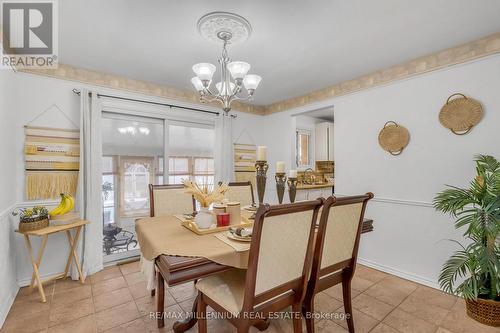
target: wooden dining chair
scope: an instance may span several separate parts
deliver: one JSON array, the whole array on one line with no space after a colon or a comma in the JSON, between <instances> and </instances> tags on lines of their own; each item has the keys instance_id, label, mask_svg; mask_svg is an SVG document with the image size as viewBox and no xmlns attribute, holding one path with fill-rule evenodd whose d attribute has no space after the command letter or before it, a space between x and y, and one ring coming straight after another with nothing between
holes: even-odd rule
<instances>
[{"instance_id":1,"label":"wooden dining chair","mask_svg":"<svg viewBox=\"0 0 500 333\"><path fill-rule=\"evenodd\" d=\"M291 305L294 312L293 319L294 332L298 333L302 331L301 316L301 303L304 297L310 268L310 261L312 257L312 245L314 241L314 232L318 211L324 200L318 199L313 201L308 201L292 204L270 206L266 204L259 207L254 223L252 239L247 270L235 269L202 279L197 282L196 286L199 292L198 311L198 328L200 333L207 333L206 309L208 305L226 317L237 329L238 333L247 333L250 327L267 318L272 313L285 309Z\"/></svg>"},{"instance_id":2,"label":"wooden dining chair","mask_svg":"<svg viewBox=\"0 0 500 333\"><path fill-rule=\"evenodd\" d=\"M150 217L190 213L196 211L196 203L192 195L185 193L185 187L181 184L157 185L149 184L150 200Z\"/></svg>"},{"instance_id":3,"label":"wooden dining chair","mask_svg":"<svg viewBox=\"0 0 500 333\"><path fill-rule=\"evenodd\" d=\"M193 197L185 192L185 188L183 184L155 185L149 183L150 205L150 216L154 217L190 213L196 211L196 203ZM141 271L145 272L153 272L154 262L147 260L141 256ZM160 289L158 297L158 302L163 302L164 292L160 287L156 289ZM163 280L157 275L157 283L163 283ZM152 288L151 292L151 296L155 295L156 291ZM155 280L151 277L151 283ZM149 273L145 274L149 276Z\"/></svg>"},{"instance_id":4,"label":"wooden dining chair","mask_svg":"<svg viewBox=\"0 0 500 333\"><path fill-rule=\"evenodd\" d=\"M314 322L314 300L316 294L337 284L342 283L343 297L344 306L349 332L354 333L354 323L352 314L351 293L351 281L355 270L359 244L365 209L368 201L373 198L372 192L364 195L337 198L332 196L327 199L323 207L316 238L311 273L303 306L303 313L306 320L307 333L315 333Z\"/></svg>"},{"instance_id":5,"label":"wooden dining chair","mask_svg":"<svg viewBox=\"0 0 500 333\"><path fill-rule=\"evenodd\" d=\"M249 205L255 205L255 201L253 187L252 183L250 181L246 182L232 182L228 183L229 191L225 195L225 199L236 202L240 202L242 207Z\"/></svg>"}]
</instances>

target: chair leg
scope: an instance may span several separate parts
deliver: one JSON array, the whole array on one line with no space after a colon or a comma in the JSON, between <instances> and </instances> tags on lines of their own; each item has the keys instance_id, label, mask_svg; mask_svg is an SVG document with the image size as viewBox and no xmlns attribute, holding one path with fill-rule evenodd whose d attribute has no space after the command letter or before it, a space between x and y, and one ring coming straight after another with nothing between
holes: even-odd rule
<instances>
[{"instance_id":1,"label":"chair leg","mask_svg":"<svg viewBox=\"0 0 500 333\"><path fill-rule=\"evenodd\" d=\"M344 307L347 318L348 329L350 333L355 333L353 317L352 309L351 294L351 280L352 276L346 276L348 277L343 277L342 283L343 297Z\"/></svg>"},{"instance_id":2,"label":"chair leg","mask_svg":"<svg viewBox=\"0 0 500 333\"><path fill-rule=\"evenodd\" d=\"M314 295L310 297L309 297L304 300L303 309L303 314L305 318L306 326L307 333L315 333L314 318Z\"/></svg>"},{"instance_id":3,"label":"chair leg","mask_svg":"<svg viewBox=\"0 0 500 333\"><path fill-rule=\"evenodd\" d=\"M158 328L160 328L164 327L165 323L164 322L164 297L165 293L164 286L164 281L163 277L159 271L157 273L157 288L158 292L157 299L157 323Z\"/></svg>"},{"instance_id":4,"label":"chair leg","mask_svg":"<svg viewBox=\"0 0 500 333\"><path fill-rule=\"evenodd\" d=\"M293 332L296 333L302 333L302 321L301 304L300 303L292 305L293 317Z\"/></svg>"},{"instance_id":5,"label":"chair leg","mask_svg":"<svg viewBox=\"0 0 500 333\"><path fill-rule=\"evenodd\" d=\"M267 319L263 319L263 320L256 323L253 326L258 329L258 330L262 332L262 331L266 331L270 325L270 321L268 317Z\"/></svg>"},{"instance_id":6,"label":"chair leg","mask_svg":"<svg viewBox=\"0 0 500 333\"><path fill-rule=\"evenodd\" d=\"M204 300L203 293L199 292L197 308L198 324L198 333L207 333L207 305Z\"/></svg>"},{"instance_id":7,"label":"chair leg","mask_svg":"<svg viewBox=\"0 0 500 333\"><path fill-rule=\"evenodd\" d=\"M249 333L250 328L250 324L246 322L243 323L237 326L237 333Z\"/></svg>"}]
</instances>

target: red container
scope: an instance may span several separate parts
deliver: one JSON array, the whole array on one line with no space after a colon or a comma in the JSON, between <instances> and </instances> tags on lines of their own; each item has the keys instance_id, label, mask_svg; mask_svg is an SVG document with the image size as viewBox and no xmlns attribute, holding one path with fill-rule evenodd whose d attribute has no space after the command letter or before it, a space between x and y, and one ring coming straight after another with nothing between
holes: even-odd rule
<instances>
[{"instance_id":1,"label":"red container","mask_svg":"<svg viewBox=\"0 0 500 333\"><path fill-rule=\"evenodd\" d=\"M229 226L230 224L230 214L228 213L218 213L217 216L217 227L222 227Z\"/></svg>"}]
</instances>

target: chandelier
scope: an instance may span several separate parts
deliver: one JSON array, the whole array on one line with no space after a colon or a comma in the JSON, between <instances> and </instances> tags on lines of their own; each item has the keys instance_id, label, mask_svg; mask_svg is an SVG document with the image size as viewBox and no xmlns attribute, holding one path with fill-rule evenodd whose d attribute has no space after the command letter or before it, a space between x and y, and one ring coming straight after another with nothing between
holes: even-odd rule
<instances>
[{"instance_id":1,"label":"chandelier","mask_svg":"<svg viewBox=\"0 0 500 333\"><path fill-rule=\"evenodd\" d=\"M134 136L138 134L140 134L146 136L150 134L150 129L146 127L137 127L137 124L134 124L134 126L129 126L116 128L120 134L128 134Z\"/></svg>"},{"instance_id":2,"label":"chandelier","mask_svg":"<svg viewBox=\"0 0 500 333\"><path fill-rule=\"evenodd\" d=\"M198 22L198 31L205 38L212 41L222 42L222 54L218 61L221 67L220 76L220 80L215 85L215 91L212 83L214 74L216 70L216 66L210 63L201 63L195 64L192 68L196 76L191 79L191 82L200 95L201 102L209 102L218 101L222 104L222 108L227 114L231 109L231 103L236 100L252 100L254 94L261 80L260 76L253 74L248 74L251 66L247 63L242 61L231 61L228 55L227 48L229 44L235 44L246 40L250 35L252 30L249 22L244 18L235 14L223 12L214 12L203 16Z\"/></svg>"}]
</instances>

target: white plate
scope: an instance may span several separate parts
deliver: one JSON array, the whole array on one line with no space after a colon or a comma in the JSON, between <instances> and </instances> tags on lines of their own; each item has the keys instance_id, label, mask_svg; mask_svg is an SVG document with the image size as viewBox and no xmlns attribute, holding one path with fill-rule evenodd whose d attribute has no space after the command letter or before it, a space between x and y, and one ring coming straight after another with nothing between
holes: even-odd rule
<instances>
[{"instance_id":1,"label":"white plate","mask_svg":"<svg viewBox=\"0 0 500 333\"><path fill-rule=\"evenodd\" d=\"M244 210L245 208L245 210L254 212L257 211L257 206L247 205L243 207Z\"/></svg>"},{"instance_id":2,"label":"white plate","mask_svg":"<svg viewBox=\"0 0 500 333\"><path fill-rule=\"evenodd\" d=\"M251 242L252 237L243 237L235 235L230 232L226 232L228 233L226 234L228 238L233 240L245 242Z\"/></svg>"}]
</instances>

